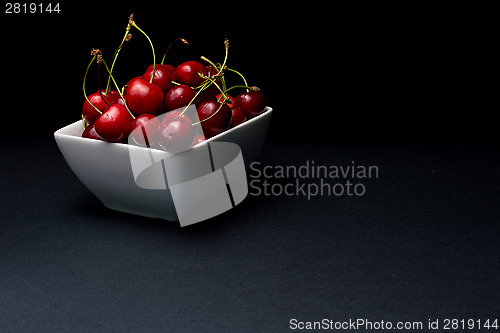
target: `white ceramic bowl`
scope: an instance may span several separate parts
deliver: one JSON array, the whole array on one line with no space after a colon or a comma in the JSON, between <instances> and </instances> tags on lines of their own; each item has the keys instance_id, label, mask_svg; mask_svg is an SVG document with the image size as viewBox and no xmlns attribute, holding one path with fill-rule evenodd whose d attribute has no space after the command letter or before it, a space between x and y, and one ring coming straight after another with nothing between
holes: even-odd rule
<instances>
[{"instance_id":1,"label":"white ceramic bowl","mask_svg":"<svg viewBox=\"0 0 500 333\"><path fill-rule=\"evenodd\" d=\"M178 220L172 197L169 189L150 190L139 187L135 181L129 157L129 145L120 143L110 143L81 137L83 127L81 120L55 131L54 135L59 148L69 166L82 183L107 207L114 210L150 217L160 218L172 221ZM263 113L237 126L207 140L204 142L230 142L239 145L246 165L255 160L260 152L265 140L269 127L273 108L267 107ZM134 147L134 149L147 149L152 156L157 155L159 160L164 152L151 148Z\"/></svg>"}]
</instances>

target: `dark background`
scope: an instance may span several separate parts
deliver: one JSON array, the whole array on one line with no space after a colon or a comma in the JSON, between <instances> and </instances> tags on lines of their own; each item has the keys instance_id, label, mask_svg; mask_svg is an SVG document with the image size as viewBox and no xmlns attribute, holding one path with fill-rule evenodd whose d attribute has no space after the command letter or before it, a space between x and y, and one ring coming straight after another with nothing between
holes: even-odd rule
<instances>
[{"instance_id":1,"label":"dark background","mask_svg":"<svg viewBox=\"0 0 500 333\"><path fill-rule=\"evenodd\" d=\"M498 242L500 214L500 157L497 141L497 58L491 8L444 6L338 4L306 2L273 3L267 2L145 2L104 4L97 2L61 3L61 14L1 15L0 28L2 66L0 169L0 331L5 332L163 332L290 332L289 320L318 321L324 318L340 321L363 318L373 321L419 321L452 319L499 320L500 271ZM250 83L261 88L274 111L269 137L259 158L263 166L299 166L310 160L319 165L377 165L381 176L365 181L366 195L358 197L248 196L237 208L206 221L181 229L178 224L109 210L77 179L64 160L54 140L52 132L79 119L83 100L82 81L92 48L100 48L108 60L123 36L129 13L134 12L137 24L151 36L159 59L167 46L177 37L185 37L192 45L175 45L167 60L174 65L203 55L220 62L224 54L223 41L226 36L231 44L228 64L244 73ZM120 85L143 72L152 61L148 42L136 31L119 56L115 74ZM96 90L96 72L90 71L88 92ZM295 180L271 178L271 184Z\"/></svg>"},{"instance_id":2,"label":"dark background","mask_svg":"<svg viewBox=\"0 0 500 333\"><path fill-rule=\"evenodd\" d=\"M490 82L492 78L492 24L487 9L452 6L346 5L290 2L283 6L275 7L263 2L186 4L178 2L137 2L130 4L123 2L112 4L93 3L61 4L62 13L2 15L1 28L6 86L1 92L5 103L10 102L11 108L3 110L4 123L23 122L23 130L18 135L33 138L48 138L58 128L79 119L83 96L81 87L91 48L100 48L108 62L124 34L129 14L134 12L137 24L152 38L159 61L167 47L176 37L184 37L191 46L175 45L166 60L175 66L184 61L204 55L215 61L222 61L224 56L223 39L229 38L231 44L228 63L246 76L250 84L259 86L275 111L269 139L279 141L458 142L490 143L496 139L496 128L493 109L489 102L494 92ZM123 86L129 79L142 74L153 61L148 42L138 31L132 31L133 37L120 53L115 72L118 83ZM97 90L95 69L90 71L88 89L89 94Z\"/></svg>"}]
</instances>

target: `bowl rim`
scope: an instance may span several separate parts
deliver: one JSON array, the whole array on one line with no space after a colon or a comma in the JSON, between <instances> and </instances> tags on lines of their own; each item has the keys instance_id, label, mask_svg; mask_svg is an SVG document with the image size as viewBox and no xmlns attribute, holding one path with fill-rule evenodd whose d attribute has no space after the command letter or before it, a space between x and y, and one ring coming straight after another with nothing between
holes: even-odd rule
<instances>
[{"instance_id":1,"label":"bowl rim","mask_svg":"<svg viewBox=\"0 0 500 333\"><path fill-rule=\"evenodd\" d=\"M232 128L226 130L206 140L199 143L198 145L200 145L214 141L238 129L246 126L252 123L257 121L262 118L269 116L272 113L273 109L267 105L262 113ZM92 142L100 142L105 144L120 145L129 145L126 143L120 143L122 142L115 143L86 138L85 138L80 135L75 135L64 133L64 130L71 126L75 126L77 124L82 124L83 120L81 119L59 129L54 132L54 137L65 137L78 138L84 140L88 140Z\"/></svg>"}]
</instances>

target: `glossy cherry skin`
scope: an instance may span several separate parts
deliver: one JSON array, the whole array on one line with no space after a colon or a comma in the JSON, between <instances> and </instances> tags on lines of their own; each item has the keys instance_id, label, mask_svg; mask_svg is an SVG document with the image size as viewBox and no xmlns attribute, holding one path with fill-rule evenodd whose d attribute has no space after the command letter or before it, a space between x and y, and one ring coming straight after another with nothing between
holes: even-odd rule
<instances>
[{"instance_id":1,"label":"glossy cherry skin","mask_svg":"<svg viewBox=\"0 0 500 333\"><path fill-rule=\"evenodd\" d=\"M111 98L112 103L109 104L115 103L118 103L123 105L124 104L122 99L120 95L117 91L110 90L108 93L108 98Z\"/></svg>"},{"instance_id":2,"label":"glossy cherry skin","mask_svg":"<svg viewBox=\"0 0 500 333\"><path fill-rule=\"evenodd\" d=\"M100 111L103 112L108 108L108 104L112 104L118 101L119 96L116 91L110 91L106 97L105 94L105 90L101 90L104 100L103 100L99 91L95 93L88 96L89 101ZM93 108L88 102L87 100L85 100L82 109L82 113L87 124L92 124L95 120L100 114L100 113ZM106 100L107 104L103 101Z\"/></svg>"},{"instance_id":3,"label":"glossy cherry skin","mask_svg":"<svg viewBox=\"0 0 500 333\"><path fill-rule=\"evenodd\" d=\"M235 106L234 103L234 99L231 95L227 94L229 101L225 103L231 108L233 108ZM224 99L222 94L217 94L216 97L216 101L220 102L221 103Z\"/></svg>"},{"instance_id":4,"label":"glossy cherry skin","mask_svg":"<svg viewBox=\"0 0 500 333\"><path fill-rule=\"evenodd\" d=\"M190 87L186 85L179 85L171 88L166 94L164 100L165 109L168 111L177 109L188 105L190 101L194 98L195 94L194 90Z\"/></svg>"},{"instance_id":5,"label":"glossy cherry skin","mask_svg":"<svg viewBox=\"0 0 500 333\"><path fill-rule=\"evenodd\" d=\"M198 116L201 122L201 125L205 136L209 138L222 132L228 128L230 124L232 115L231 110L226 104L221 105L219 102L213 101L207 101L201 104L197 109Z\"/></svg>"},{"instance_id":6,"label":"glossy cherry skin","mask_svg":"<svg viewBox=\"0 0 500 333\"><path fill-rule=\"evenodd\" d=\"M182 117L172 116L161 122L158 128L158 144L165 150L172 153L177 153L185 150L192 146L195 135L195 130L191 122L188 117Z\"/></svg>"},{"instance_id":7,"label":"glossy cherry skin","mask_svg":"<svg viewBox=\"0 0 500 333\"><path fill-rule=\"evenodd\" d=\"M175 67L171 65L167 64L162 65L160 64L156 64L156 66L162 66L168 70L173 73L175 71ZM148 66L147 70L148 70L152 69L153 65L154 64L152 64Z\"/></svg>"},{"instance_id":8,"label":"glossy cherry skin","mask_svg":"<svg viewBox=\"0 0 500 333\"><path fill-rule=\"evenodd\" d=\"M139 76L135 77L128 81L126 85L124 86L123 93L124 97L127 94L129 86L133 83L132 82L138 79L142 79L142 76Z\"/></svg>"},{"instance_id":9,"label":"glossy cherry skin","mask_svg":"<svg viewBox=\"0 0 500 333\"><path fill-rule=\"evenodd\" d=\"M235 97L234 105L240 107L247 115L248 119L252 118L256 116L264 111L266 105L266 101L264 96L261 92L249 91L250 92L241 93Z\"/></svg>"},{"instance_id":10,"label":"glossy cherry skin","mask_svg":"<svg viewBox=\"0 0 500 333\"><path fill-rule=\"evenodd\" d=\"M130 110L136 115L145 114L154 114L152 115L160 114L163 110L163 99L164 101L163 91L157 86L141 78L138 78L129 83L125 97L125 100Z\"/></svg>"},{"instance_id":11,"label":"glossy cherry skin","mask_svg":"<svg viewBox=\"0 0 500 333\"><path fill-rule=\"evenodd\" d=\"M156 64L154 77L152 83L157 86L161 88L164 94L172 87L171 80L173 80L173 72L169 68L173 66L167 67L167 65L162 65ZM150 81L153 68L153 65L150 65L144 74L142 78L148 82Z\"/></svg>"},{"instance_id":12,"label":"glossy cherry skin","mask_svg":"<svg viewBox=\"0 0 500 333\"><path fill-rule=\"evenodd\" d=\"M104 141L104 139L96 132L95 128L95 124L92 123L92 124L86 126L85 130L83 131L82 136L84 138L94 139L97 140Z\"/></svg>"},{"instance_id":13,"label":"glossy cherry skin","mask_svg":"<svg viewBox=\"0 0 500 333\"><path fill-rule=\"evenodd\" d=\"M130 126L133 120L131 116L125 107L120 104L116 103L110 105L108 109L96 119L94 123L96 132L105 140L111 142L120 142L124 140L129 135L130 131Z\"/></svg>"},{"instance_id":14,"label":"glossy cherry skin","mask_svg":"<svg viewBox=\"0 0 500 333\"><path fill-rule=\"evenodd\" d=\"M247 119L246 113L239 107L233 107L232 109L231 107L232 116L230 126L230 128L232 128L246 121Z\"/></svg>"},{"instance_id":15,"label":"glossy cherry skin","mask_svg":"<svg viewBox=\"0 0 500 333\"><path fill-rule=\"evenodd\" d=\"M188 85L194 87L199 85L205 80L198 75L198 73L203 74L201 75L207 76L207 70L204 65L197 61L188 61L179 65L174 72L175 76L175 81L179 83Z\"/></svg>"},{"instance_id":16,"label":"glossy cherry skin","mask_svg":"<svg viewBox=\"0 0 500 333\"><path fill-rule=\"evenodd\" d=\"M158 129L160 122L157 117L151 114L142 114L133 120L130 126L130 137L134 143L140 146L145 147L151 147L157 144L157 135Z\"/></svg>"}]
</instances>

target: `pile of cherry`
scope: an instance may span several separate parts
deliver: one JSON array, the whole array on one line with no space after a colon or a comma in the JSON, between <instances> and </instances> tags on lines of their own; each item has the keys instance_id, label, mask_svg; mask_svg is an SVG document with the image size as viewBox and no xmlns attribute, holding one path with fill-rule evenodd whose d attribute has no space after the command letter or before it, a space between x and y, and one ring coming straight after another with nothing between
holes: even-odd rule
<instances>
[{"instance_id":1,"label":"pile of cherry","mask_svg":"<svg viewBox=\"0 0 500 333\"><path fill-rule=\"evenodd\" d=\"M248 86L242 74L226 65L229 44L227 38L224 42L225 56L223 63L214 63L202 56L207 65L197 61L186 61L175 68L171 65L161 63L157 64L151 39L137 26L131 14L123 40L113 56L111 68L106 64L100 51L96 49L92 50L92 58L84 78L83 88L85 99L82 110L82 117L84 121L84 129L82 137L111 142L132 142L137 145L163 149L172 152L182 151L191 147L230 128L234 127L263 112L265 107L265 97L256 86ZM140 31L150 42L153 54L153 64L149 66L143 75L133 78L120 89L112 74L117 57L125 42L130 40L132 26ZM106 89L100 89L87 97L85 90L85 82L88 71L94 60L99 67L105 67L108 75L108 83ZM229 72L240 76L244 84L227 88L224 74ZM236 88L245 90L234 98L226 92ZM197 118L190 115L188 110L193 110L192 104L196 107ZM109 89L112 81L116 90ZM186 40L177 39L187 44Z\"/></svg>"}]
</instances>

